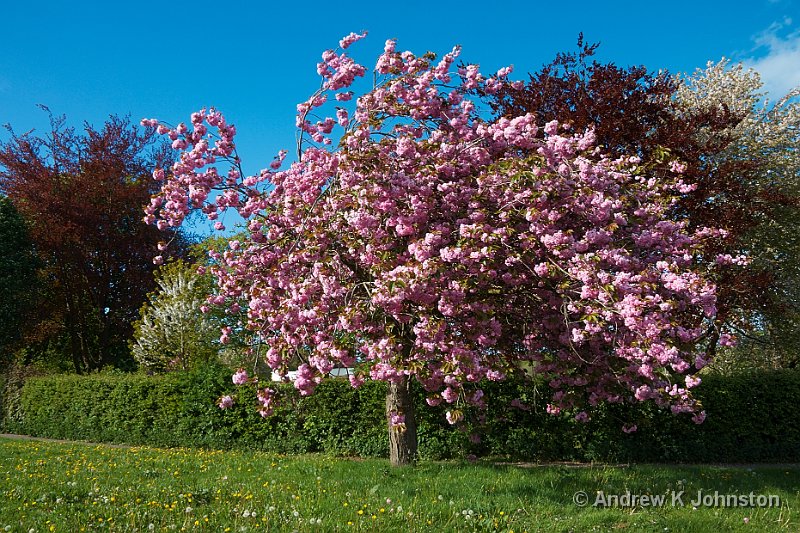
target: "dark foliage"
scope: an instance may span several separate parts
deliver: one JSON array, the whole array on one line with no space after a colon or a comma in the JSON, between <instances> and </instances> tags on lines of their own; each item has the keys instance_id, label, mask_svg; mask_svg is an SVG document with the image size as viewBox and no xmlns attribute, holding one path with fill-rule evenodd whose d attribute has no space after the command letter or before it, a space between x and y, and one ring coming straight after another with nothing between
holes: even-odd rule
<instances>
[{"instance_id":1,"label":"dark foliage","mask_svg":"<svg viewBox=\"0 0 800 533\"><path fill-rule=\"evenodd\" d=\"M0 195L0 295L0 363L8 363L13 352L23 344L25 328L24 319L36 303L36 291L30 289L36 288L36 274L39 264L24 221L8 198Z\"/></svg>"}]
</instances>

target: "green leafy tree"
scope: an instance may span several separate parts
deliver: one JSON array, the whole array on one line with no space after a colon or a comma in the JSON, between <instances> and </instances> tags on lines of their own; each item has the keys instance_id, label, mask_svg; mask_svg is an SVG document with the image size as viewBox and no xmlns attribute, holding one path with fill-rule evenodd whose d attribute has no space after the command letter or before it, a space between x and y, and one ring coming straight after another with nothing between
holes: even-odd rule
<instances>
[{"instance_id":1,"label":"green leafy tree","mask_svg":"<svg viewBox=\"0 0 800 533\"><path fill-rule=\"evenodd\" d=\"M7 361L8 357L18 348L23 340L24 324L25 318L33 307L37 294L36 272L38 263L24 220L7 197L0 196L0 295L0 360Z\"/></svg>"}]
</instances>

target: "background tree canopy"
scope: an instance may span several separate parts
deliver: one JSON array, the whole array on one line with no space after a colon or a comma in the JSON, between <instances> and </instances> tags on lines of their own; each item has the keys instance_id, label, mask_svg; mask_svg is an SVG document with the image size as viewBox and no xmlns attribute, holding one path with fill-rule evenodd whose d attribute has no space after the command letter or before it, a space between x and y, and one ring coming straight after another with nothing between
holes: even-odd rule
<instances>
[{"instance_id":1,"label":"background tree canopy","mask_svg":"<svg viewBox=\"0 0 800 533\"><path fill-rule=\"evenodd\" d=\"M152 133L142 131L127 119L113 116L99 129L85 123L81 132L65 125L65 118L51 116L51 129L44 135L11 133L10 140L0 143L0 188L26 222L39 262L39 288L46 294L26 318L29 333L39 341L40 348L49 347L68 356L75 371L81 373L108 365L129 366L132 362L127 345L132 333L132 324L148 291L154 287L152 255L157 243L166 237L164 233L143 223L141 209L155 189L149 171L164 159L167 153L154 142ZM182 253L182 240L178 237L173 253Z\"/></svg>"},{"instance_id":2,"label":"background tree canopy","mask_svg":"<svg viewBox=\"0 0 800 533\"><path fill-rule=\"evenodd\" d=\"M723 350L718 366L796 366L800 345L800 241L796 227L800 215L800 107L797 89L775 103L766 102L758 74L723 60L689 76L673 76L663 70L655 73L642 66L624 68L591 60L598 46L585 44L581 36L576 53L560 53L555 60L530 76L525 86L507 84L490 101L498 116L514 117L530 112L542 123L565 116L577 131L594 127L598 145L613 154L638 154L650 168L663 167L673 157L685 163L687 180L699 186L684 195L672 215L696 228L710 226L724 228L729 233L697 259L714 270L719 310L713 335L727 331L738 336L740 348ZM747 254L750 264L717 264L719 253ZM710 355L716 355L717 343L709 343Z\"/></svg>"},{"instance_id":3,"label":"background tree canopy","mask_svg":"<svg viewBox=\"0 0 800 533\"><path fill-rule=\"evenodd\" d=\"M9 198L0 195L0 292L3 296L0 300L0 361L6 361L14 350L20 347L26 332L24 321L35 302L37 291L37 279L36 274L39 264L25 223Z\"/></svg>"}]
</instances>

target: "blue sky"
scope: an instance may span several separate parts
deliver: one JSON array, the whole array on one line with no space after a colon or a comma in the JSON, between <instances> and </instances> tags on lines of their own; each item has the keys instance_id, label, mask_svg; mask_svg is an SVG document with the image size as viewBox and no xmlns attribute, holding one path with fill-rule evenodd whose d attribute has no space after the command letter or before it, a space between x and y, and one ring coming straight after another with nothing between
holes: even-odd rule
<instances>
[{"instance_id":1,"label":"blue sky","mask_svg":"<svg viewBox=\"0 0 800 533\"><path fill-rule=\"evenodd\" d=\"M775 93L800 83L800 0L701 1L539 2L432 2L255 2L71 1L8 1L0 21L3 31L0 58L0 124L10 123L16 131L45 130L47 116L35 106L42 102L77 126L85 120L99 126L109 114L130 114L132 118L153 117L176 123L201 107L213 105L222 110L239 131L239 150L248 173L266 166L279 148L294 149L294 108L320 85L314 68L324 48L334 48L339 39L351 31L369 30L369 37L352 48L354 56L370 67L387 38L398 38L398 48L420 53L427 51L448 52L455 43L463 45L462 59L490 72L512 63L518 78L550 61L558 51L574 50L578 33L582 31L589 42L601 41L598 58L625 66L642 64L653 70L691 71L723 56L758 67Z\"/></svg>"}]
</instances>

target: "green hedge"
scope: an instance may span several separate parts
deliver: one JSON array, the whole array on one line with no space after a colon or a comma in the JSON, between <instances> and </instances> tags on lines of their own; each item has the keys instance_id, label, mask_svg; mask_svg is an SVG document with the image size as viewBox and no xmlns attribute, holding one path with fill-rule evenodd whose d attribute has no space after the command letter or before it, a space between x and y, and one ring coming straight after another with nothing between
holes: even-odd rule
<instances>
[{"instance_id":1,"label":"green hedge","mask_svg":"<svg viewBox=\"0 0 800 533\"><path fill-rule=\"evenodd\" d=\"M234 391L228 368L208 367L189 372L152 376L125 374L69 375L28 377L20 390L4 401L4 430L38 436L119 443L220 448L252 448L284 453L321 452L336 455L385 456L389 447L384 417L385 385L369 381L356 391L344 380L325 380L311 397L299 398L289 385L283 385L286 399L271 418L263 419L256 413L254 392L241 389L235 407L222 411L215 405L219 397ZM427 407L421 391L417 391L420 456L431 459L452 458L472 454L522 460L550 460L668 462L799 462L800 454L800 371L782 370L731 376L706 375L696 393L709 415L705 423L697 426L686 416L675 416L651 406L605 406L596 410L587 425L566 416L553 417L544 413L546 386L540 390L515 382L486 384L484 388L490 402L485 421L469 430L481 437L476 443L467 430L450 427L443 418L444 407ZM620 430L624 422L636 422L640 431L627 435ZM515 398L530 406L526 412L509 406Z\"/></svg>"},{"instance_id":2,"label":"green hedge","mask_svg":"<svg viewBox=\"0 0 800 533\"><path fill-rule=\"evenodd\" d=\"M136 374L98 374L90 376L64 375L29 378L21 390L16 411L23 415L4 421L4 430L45 437L162 446L195 446L219 448L246 447L289 453L321 451L325 452L373 455L388 442L385 438L375 443L368 442L383 411L369 412L370 385L354 393L339 382L324 383L319 390L319 395L289 404L277 410L275 416L263 420L254 410L255 398L252 391L242 390L236 406L224 411L215 406L221 395L231 392L230 370L220 367L207 367L193 372L148 376ZM346 436L340 436L334 430L336 416L348 424ZM326 415L319 408L333 398Z\"/></svg>"},{"instance_id":3,"label":"green hedge","mask_svg":"<svg viewBox=\"0 0 800 533\"><path fill-rule=\"evenodd\" d=\"M676 416L649 403L636 405L605 405L597 409L588 423L583 424L566 417L550 417L543 412L546 401L539 396L528 403L533 407L528 412L504 408L513 397L530 396L530 390L518 384L492 384L498 390L487 390L487 394L494 394L507 400L490 405L490 421L486 428L487 438L481 452L492 455L508 455L513 458L595 461L737 463L760 462L800 462L800 370L763 370L745 374L726 376L714 374L705 375L695 394L707 412L706 421L701 425L694 424L688 415ZM627 435L620 430L625 422L634 422L639 430Z\"/></svg>"},{"instance_id":4,"label":"green hedge","mask_svg":"<svg viewBox=\"0 0 800 533\"><path fill-rule=\"evenodd\" d=\"M711 375L705 376L696 396L701 400L708 416L703 425L695 425L686 417L677 417L649 408L640 410L640 431L619 441L624 447L616 455L622 459L657 461L723 462L800 462L800 388L800 372L793 370L762 371L730 376ZM614 451L597 445L598 456L612 456ZM619 417L618 410L607 415Z\"/></svg>"}]
</instances>

